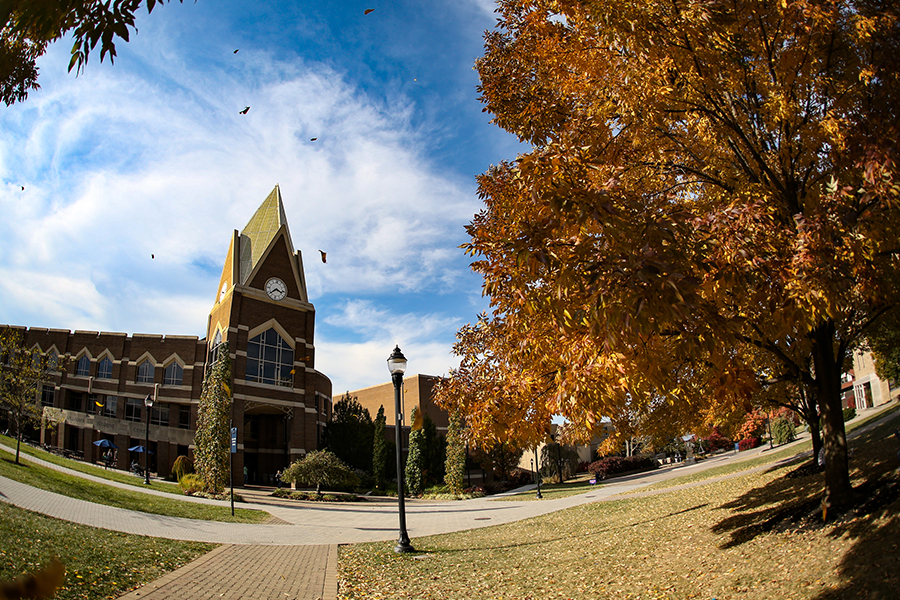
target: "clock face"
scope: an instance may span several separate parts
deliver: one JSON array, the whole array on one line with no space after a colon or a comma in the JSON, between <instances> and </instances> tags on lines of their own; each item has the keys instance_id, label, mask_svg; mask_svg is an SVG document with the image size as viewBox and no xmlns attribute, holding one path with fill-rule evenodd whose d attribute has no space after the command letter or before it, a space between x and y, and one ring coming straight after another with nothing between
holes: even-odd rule
<instances>
[{"instance_id":1,"label":"clock face","mask_svg":"<svg viewBox=\"0 0 900 600\"><path fill-rule=\"evenodd\" d=\"M270 278L265 285L265 290L269 297L278 302L286 296L286 285L280 278Z\"/></svg>"},{"instance_id":2,"label":"clock face","mask_svg":"<svg viewBox=\"0 0 900 600\"><path fill-rule=\"evenodd\" d=\"M220 292L219 302L220 301L221 302L224 298L227 292L228 288L228 283L226 280L222 285Z\"/></svg>"}]
</instances>

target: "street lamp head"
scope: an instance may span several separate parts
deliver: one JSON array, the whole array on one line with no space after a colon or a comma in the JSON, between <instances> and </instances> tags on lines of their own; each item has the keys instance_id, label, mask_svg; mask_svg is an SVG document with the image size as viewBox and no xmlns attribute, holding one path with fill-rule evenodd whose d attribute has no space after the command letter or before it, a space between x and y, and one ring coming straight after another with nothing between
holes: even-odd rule
<instances>
[{"instance_id":1,"label":"street lamp head","mask_svg":"<svg viewBox=\"0 0 900 600\"><path fill-rule=\"evenodd\" d=\"M153 401L153 396L152 394L148 394L144 400L144 402L145 406L149 408L152 407L154 400Z\"/></svg>"},{"instance_id":2,"label":"street lamp head","mask_svg":"<svg viewBox=\"0 0 900 600\"><path fill-rule=\"evenodd\" d=\"M407 360L400 350L398 345L395 348L387 361L389 371L392 375L397 374L402 374L405 372L407 365Z\"/></svg>"}]
</instances>

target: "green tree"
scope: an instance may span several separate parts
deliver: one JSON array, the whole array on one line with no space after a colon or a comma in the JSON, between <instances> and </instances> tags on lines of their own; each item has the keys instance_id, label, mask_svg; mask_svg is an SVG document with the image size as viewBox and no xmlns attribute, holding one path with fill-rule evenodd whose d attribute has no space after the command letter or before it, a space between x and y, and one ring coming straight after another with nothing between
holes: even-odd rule
<instances>
[{"instance_id":1,"label":"green tree","mask_svg":"<svg viewBox=\"0 0 900 600\"><path fill-rule=\"evenodd\" d=\"M373 468L374 426L369 411L347 392L339 401L334 404L331 422L326 426L323 437L323 445L351 467L371 473Z\"/></svg>"},{"instance_id":2,"label":"green tree","mask_svg":"<svg viewBox=\"0 0 900 600\"><path fill-rule=\"evenodd\" d=\"M316 492L320 494L323 488L335 490L336 489L351 488L358 485L359 479L350 467L344 463L333 453L326 450L309 452L306 456L292 463L283 473L281 478L285 483L303 486L316 486Z\"/></svg>"},{"instance_id":3,"label":"green tree","mask_svg":"<svg viewBox=\"0 0 900 600\"><path fill-rule=\"evenodd\" d=\"M578 454L576 449L572 446L553 442L543 445L540 454L541 458L540 471L542 478L549 480L555 478L557 483L562 483L565 479L574 475L577 469L578 461Z\"/></svg>"},{"instance_id":4,"label":"green tree","mask_svg":"<svg viewBox=\"0 0 900 600\"><path fill-rule=\"evenodd\" d=\"M194 439L195 448L194 453L196 470L204 482L205 492L212 494L222 493L229 481L230 423L232 404L231 362L228 343L223 341L218 347L215 361L208 369L203 382L198 409L197 427Z\"/></svg>"},{"instance_id":5,"label":"green tree","mask_svg":"<svg viewBox=\"0 0 900 600\"><path fill-rule=\"evenodd\" d=\"M444 482L448 487L451 494L462 494L464 487L466 448L464 434L464 422L458 409L450 414L447 438Z\"/></svg>"},{"instance_id":6,"label":"green tree","mask_svg":"<svg viewBox=\"0 0 900 600\"><path fill-rule=\"evenodd\" d=\"M423 418L422 429L424 436L424 486L437 484L443 480L444 476L444 467L446 456L446 438L438 432L436 425L429 415L425 414Z\"/></svg>"},{"instance_id":7,"label":"green tree","mask_svg":"<svg viewBox=\"0 0 900 600\"><path fill-rule=\"evenodd\" d=\"M781 445L793 441L796 437L794 424L790 419L784 416L778 416L772 420L770 425L772 440L774 444Z\"/></svg>"},{"instance_id":8,"label":"green tree","mask_svg":"<svg viewBox=\"0 0 900 600\"><path fill-rule=\"evenodd\" d=\"M423 472L425 465L425 434L422 428L413 426L410 431L409 438L409 445L405 468L405 475L408 493L411 495L418 495L422 493L424 481ZM411 412L410 423L416 423L418 409L414 406Z\"/></svg>"},{"instance_id":9,"label":"green tree","mask_svg":"<svg viewBox=\"0 0 900 600\"><path fill-rule=\"evenodd\" d=\"M384 407L382 404L379 409L374 422L372 462L372 471L375 482L375 487L379 489L384 489L387 482L387 464L389 460L387 442L385 435L386 420Z\"/></svg>"},{"instance_id":10,"label":"green tree","mask_svg":"<svg viewBox=\"0 0 900 600\"><path fill-rule=\"evenodd\" d=\"M791 380L811 391L823 417L826 505L844 506L853 503L841 406L841 372L849 351L888 308L900 304L900 266L892 223L900 221L900 187L894 182L896 133L900 124L898 4L873 1L739 0L727 4L698 1L500 0L498 29L486 35L486 55L477 62L483 101L497 124L533 147L513 164L500 164L478 179L485 207L468 228L474 268L483 275L493 312L460 336L459 386L440 401L446 409L461 408L475 440L513 434L520 443L536 439L554 413L570 421L572 434L588 437L597 423L628 401L699 426L715 425L717 414L733 414L764 388Z\"/></svg>"},{"instance_id":11,"label":"green tree","mask_svg":"<svg viewBox=\"0 0 900 600\"><path fill-rule=\"evenodd\" d=\"M42 410L40 399L42 384L50 372L64 368L63 359L54 355L45 354L36 348L26 348L22 331L7 327L0 330L0 406L8 411L14 428L17 442L15 461L19 465L20 450L23 428L30 423L39 424L41 420Z\"/></svg>"},{"instance_id":12,"label":"green tree","mask_svg":"<svg viewBox=\"0 0 900 600\"><path fill-rule=\"evenodd\" d=\"M0 99L8 105L25 99L29 91L39 88L36 61L45 51L49 44L71 33L74 41L69 68L81 73L88 60L90 53L100 42L100 61L108 55L112 63L116 55L116 38L129 42L131 29L136 32L135 13L142 5L146 5L148 14L158 5L165 4L168 0L53 0L8 0L0 5Z\"/></svg>"}]
</instances>

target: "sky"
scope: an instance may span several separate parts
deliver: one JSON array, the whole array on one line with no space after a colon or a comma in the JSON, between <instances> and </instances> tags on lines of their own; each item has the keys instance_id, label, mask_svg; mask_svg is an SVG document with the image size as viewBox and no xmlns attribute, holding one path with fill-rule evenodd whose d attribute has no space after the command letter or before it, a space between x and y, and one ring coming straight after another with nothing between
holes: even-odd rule
<instances>
[{"instance_id":1,"label":"sky","mask_svg":"<svg viewBox=\"0 0 900 600\"><path fill-rule=\"evenodd\" d=\"M0 323L62 329L203 336L233 229L241 229L276 184L280 185L293 243L303 256L309 296L316 309L316 368L332 379L334 395L390 381L385 361L396 343L409 360L407 374L446 375L458 362L451 352L456 331L489 307L460 244L468 240L464 227L480 209L475 176L523 151L515 138L492 124L478 100L475 60L483 54L483 34L497 22L490 0L368 0L361 2L189 0L139 12L130 43L118 41L115 65L93 53L82 75L67 72L71 40L56 42L39 62L41 87L21 103L0 107ZM320 262L318 250L327 251L327 263Z\"/></svg>"}]
</instances>

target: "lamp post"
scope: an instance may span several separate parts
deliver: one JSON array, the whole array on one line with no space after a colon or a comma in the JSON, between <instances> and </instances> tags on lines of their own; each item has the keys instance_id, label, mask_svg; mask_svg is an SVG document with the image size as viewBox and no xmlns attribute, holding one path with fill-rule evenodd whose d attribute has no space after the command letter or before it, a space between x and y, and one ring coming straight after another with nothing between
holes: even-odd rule
<instances>
[{"instance_id":1,"label":"lamp post","mask_svg":"<svg viewBox=\"0 0 900 600\"><path fill-rule=\"evenodd\" d=\"M539 461L537 447L534 448L535 456L534 463L537 467L536 474L537 489L536 498L541 500L542 496L540 486L541 482L540 463Z\"/></svg>"},{"instance_id":2,"label":"lamp post","mask_svg":"<svg viewBox=\"0 0 900 600\"><path fill-rule=\"evenodd\" d=\"M398 543L393 550L397 553L403 553L414 552L406 529L404 487L404 473L401 454L402 450L401 424L403 417L401 410L401 395L403 376L408 362L397 345L387 361L394 387L395 397L395 432L399 512L399 521L400 531Z\"/></svg>"},{"instance_id":3,"label":"lamp post","mask_svg":"<svg viewBox=\"0 0 900 600\"><path fill-rule=\"evenodd\" d=\"M149 473L149 431L151 416L151 411L153 403L153 397L152 393L147 395L144 401L145 406L147 409L147 418L145 442L144 452L145 454L145 463L144 467L145 475L145 479L144 483L148 485L150 484Z\"/></svg>"}]
</instances>

